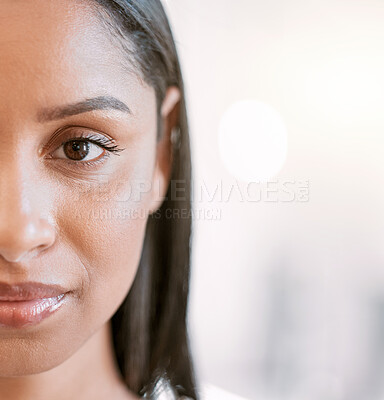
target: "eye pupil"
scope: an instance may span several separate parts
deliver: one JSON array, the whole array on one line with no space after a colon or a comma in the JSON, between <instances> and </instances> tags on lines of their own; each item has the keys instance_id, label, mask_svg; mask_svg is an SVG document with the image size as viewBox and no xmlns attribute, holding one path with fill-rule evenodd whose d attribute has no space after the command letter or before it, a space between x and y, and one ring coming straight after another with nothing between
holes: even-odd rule
<instances>
[{"instance_id":1,"label":"eye pupil","mask_svg":"<svg viewBox=\"0 0 384 400\"><path fill-rule=\"evenodd\" d=\"M88 155L89 151L89 143L84 141L74 140L73 141L69 141L64 144L64 152L67 157L74 160L80 160L84 158Z\"/></svg>"}]
</instances>

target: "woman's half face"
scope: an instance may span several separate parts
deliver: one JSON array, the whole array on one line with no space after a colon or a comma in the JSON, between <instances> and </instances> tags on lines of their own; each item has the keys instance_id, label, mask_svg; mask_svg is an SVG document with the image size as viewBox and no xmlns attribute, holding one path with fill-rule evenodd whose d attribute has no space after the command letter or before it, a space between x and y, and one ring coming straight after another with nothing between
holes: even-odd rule
<instances>
[{"instance_id":1,"label":"woman's half face","mask_svg":"<svg viewBox=\"0 0 384 400\"><path fill-rule=\"evenodd\" d=\"M8 315L9 325L0 326L0 376L28 374L46 370L62 362L72 354L113 315L130 289L139 263L146 223L146 210L153 209L158 175L156 156L157 113L154 90L124 68L125 61L98 20L91 6L79 1L55 1L39 0L29 1L0 0L0 282L14 284L31 281L61 285L67 293L56 311L37 323L29 324L18 312Z\"/></svg>"}]
</instances>

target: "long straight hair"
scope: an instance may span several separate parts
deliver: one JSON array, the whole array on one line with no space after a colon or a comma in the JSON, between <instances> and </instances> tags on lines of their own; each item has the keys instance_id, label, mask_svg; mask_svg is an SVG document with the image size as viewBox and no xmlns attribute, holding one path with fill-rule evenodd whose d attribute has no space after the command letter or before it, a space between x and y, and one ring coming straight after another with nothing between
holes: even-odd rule
<instances>
[{"instance_id":1,"label":"long straight hair","mask_svg":"<svg viewBox=\"0 0 384 400\"><path fill-rule=\"evenodd\" d=\"M113 343L117 361L122 375L127 385L131 390L140 395L151 393L160 379L165 378L178 395L198 399L195 380L188 339L186 321L190 271L191 203L191 169L189 135L183 82L180 65L172 33L165 13L160 0L93 0L101 7L102 17L128 57L139 69L144 80L154 88L156 93L158 122L160 119L160 107L168 87L177 86L182 94L179 105L178 140L173 142L173 159L171 181L184 184L182 197L174 198L170 184L162 207L148 218L141 259L135 280L126 298L112 318Z\"/></svg>"}]
</instances>

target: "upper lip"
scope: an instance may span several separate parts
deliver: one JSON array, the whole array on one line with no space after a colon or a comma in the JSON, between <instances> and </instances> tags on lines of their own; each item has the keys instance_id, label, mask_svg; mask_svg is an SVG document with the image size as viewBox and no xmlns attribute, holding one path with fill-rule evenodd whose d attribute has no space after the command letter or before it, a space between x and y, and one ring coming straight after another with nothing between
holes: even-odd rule
<instances>
[{"instance_id":1,"label":"upper lip","mask_svg":"<svg viewBox=\"0 0 384 400\"><path fill-rule=\"evenodd\" d=\"M25 301L37 299L56 297L69 291L60 286L56 284L45 284L38 282L26 282L14 284L9 284L4 282L0 282L0 301Z\"/></svg>"}]
</instances>

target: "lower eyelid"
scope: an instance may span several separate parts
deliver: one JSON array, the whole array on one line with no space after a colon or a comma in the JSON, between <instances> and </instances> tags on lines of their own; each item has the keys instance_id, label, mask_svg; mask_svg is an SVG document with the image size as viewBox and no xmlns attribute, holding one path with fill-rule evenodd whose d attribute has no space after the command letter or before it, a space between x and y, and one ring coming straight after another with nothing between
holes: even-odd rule
<instances>
[{"instance_id":1,"label":"lower eyelid","mask_svg":"<svg viewBox=\"0 0 384 400\"><path fill-rule=\"evenodd\" d=\"M102 157L94 161L88 160L90 161L79 161L63 158L47 158L50 162L54 161L56 165L61 165L60 169L63 168L68 170L77 171L75 170L86 172L91 172L96 171L98 167L102 167L112 154L105 152Z\"/></svg>"},{"instance_id":2,"label":"lower eyelid","mask_svg":"<svg viewBox=\"0 0 384 400\"><path fill-rule=\"evenodd\" d=\"M84 160L86 161L79 160L79 161L68 159L60 159L58 160L63 161L68 164L72 165L76 168L78 167L82 169L84 165L89 167L93 165L93 166L101 164L106 161L106 159L110 157L110 155L108 152L104 150L104 152L101 156L96 159L92 160Z\"/></svg>"}]
</instances>

